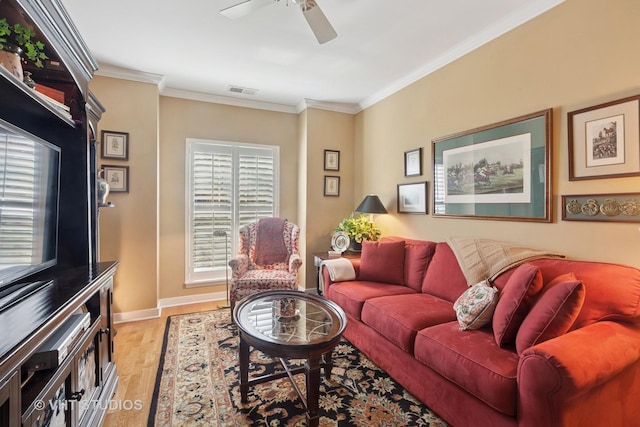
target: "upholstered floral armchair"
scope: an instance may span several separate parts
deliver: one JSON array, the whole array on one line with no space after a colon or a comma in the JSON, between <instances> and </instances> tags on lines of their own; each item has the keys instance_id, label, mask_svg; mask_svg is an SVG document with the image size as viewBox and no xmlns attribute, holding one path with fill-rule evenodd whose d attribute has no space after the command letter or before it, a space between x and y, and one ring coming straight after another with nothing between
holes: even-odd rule
<instances>
[{"instance_id":1,"label":"upholstered floral armchair","mask_svg":"<svg viewBox=\"0 0 640 427\"><path fill-rule=\"evenodd\" d=\"M261 291L285 289L297 290L298 280L298 271L302 263L299 253L299 238L300 230L298 226L282 218L264 218L240 228L239 246L237 256L229 261L232 272L230 287L230 303L232 310L236 302L247 296Z\"/></svg>"}]
</instances>

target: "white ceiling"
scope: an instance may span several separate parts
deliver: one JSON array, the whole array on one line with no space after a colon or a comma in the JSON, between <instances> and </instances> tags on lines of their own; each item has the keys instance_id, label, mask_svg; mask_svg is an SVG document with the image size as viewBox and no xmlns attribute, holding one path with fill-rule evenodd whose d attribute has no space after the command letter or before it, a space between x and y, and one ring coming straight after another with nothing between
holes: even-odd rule
<instances>
[{"instance_id":1,"label":"white ceiling","mask_svg":"<svg viewBox=\"0 0 640 427\"><path fill-rule=\"evenodd\" d=\"M309 105L356 113L459 57L564 1L556 0L316 0L337 32L338 38L321 45L317 42L298 6L287 0L279 0L240 19L232 20L220 15L219 10L241 1L232 0L61 0L100 66L99 74L158 83L163 94L275 110L297 112ZM228 91L230 85L257 90L255 95L236 95Z\"/></svg>"}]
</instances>

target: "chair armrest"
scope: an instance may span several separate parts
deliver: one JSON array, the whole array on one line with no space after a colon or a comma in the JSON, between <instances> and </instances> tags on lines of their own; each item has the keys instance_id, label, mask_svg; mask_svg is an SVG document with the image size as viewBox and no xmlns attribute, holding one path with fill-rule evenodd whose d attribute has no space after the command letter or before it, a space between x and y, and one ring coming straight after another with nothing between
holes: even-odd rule
<instances>
[{"instance_id":1,"label":"chair armrest","mask_svg":"<svg viewBox=\"0 0 640 427\"><path fill-rule=\"evenodd\" d=\"M245 274L248 270L249 262L247 255L238 255L237 257L230 260L229 265L232 270L232 278L236 279L240 277Z\"/></svg>"},{"instance_id":2,"label":"chair armrest","mask_svg":"<svg viewBox=\"0 0 640 427\"><path fill-rule=\"evenodd\" d=\"M295 253L296 254L291 254L289 260L289 272L292 273L297 273L297 271L302 265L302 260L299 254Z\"/></svg>"},{"instance_id":3,"label":"chair armrest","mask_svg":"<svg viewBox=\"0 0 640 427\"><path fill-rule=\"evenodd\" d=\"M635 401L640 393L640 343L640 325L619 323L611 321L600 321L539 344L523 351L518 368L519 406L519 426L591 425L628 425L635 416ZM616 408L616 410L604 410L604 408Z\"/></svg>"}]
</instances>

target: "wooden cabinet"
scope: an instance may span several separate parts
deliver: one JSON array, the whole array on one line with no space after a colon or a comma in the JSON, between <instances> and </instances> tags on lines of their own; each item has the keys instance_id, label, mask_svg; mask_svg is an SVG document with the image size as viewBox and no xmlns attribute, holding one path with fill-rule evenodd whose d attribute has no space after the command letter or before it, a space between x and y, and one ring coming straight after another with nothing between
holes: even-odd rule
<instances>
[{"instance_id":1,"label":"wooden cabinet","mask_svg":"<svg viewBox=\"0 0 640 427\"><path fill-rule=\"evenodd\" d=\"M117 262L97 263L94 268L57 268L37 275L40 279L53 281L50 286L0 313L0 322L3 339L0 345L0 378L4 378L0 383L0 426L39 426L53 424L54 417L59 425L74 426L100 426L117 387L118 377L113 358L113 327L110 314L114 275L117 267ZM33 358L42 349L45 342L62 328L73 315L79 313L88 313L89 325L76 335L65 348L66 356L59 356L59 365L46 369L33 369ZM7 326L23 324L21 328Z\"/></svg>"},{"instance_id":2,"label":"wooden cabinet","mask_svg":"<svg viewBox=\"0 0 640 427\"><path fill-rule=\"evenodd\" d=\"M38 39L44 40L49 59L43 68L27 68L36 83L52 89L60 97L63 108L31 88L4 67L0 66L0 121L54 145L60 149L60 157L57 242L57 265L24 278L30 281L42 281L48 284L25 298L0 310L0 427L58 425L75 426L100 426L118 384L118 377L113 355L113 279L118 265L117 261L101 262L98 252L98 207L96 185L96 160L95 137L98 122L104 109L88 90L88 84L97 66L59 0L1 0L0 5L0 18L8 18L34 30ZM51 366L36 364L34 356L42 354L43 346L51 338L67 330L68 322L80 314L87 323L63 346L64 351Z\"/></svg>"}]
</instances>

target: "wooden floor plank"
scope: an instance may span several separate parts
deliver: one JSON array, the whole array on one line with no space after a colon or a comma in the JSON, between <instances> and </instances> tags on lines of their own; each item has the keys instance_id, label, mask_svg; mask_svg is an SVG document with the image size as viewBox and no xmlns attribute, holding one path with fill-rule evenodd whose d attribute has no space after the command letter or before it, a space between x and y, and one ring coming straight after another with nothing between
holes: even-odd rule
<instances>
[{"instance_id":1,"label":"wooden floor plank","mask_svg":"<svg viewBox=\"0 0 640 427\"><path fill-rule=\"evenodd\" d=\"M114 356L119 377L118 389L112 400L110 408L103 423L103 427L145 426L147 423L162 346L167 317L173 315L216 309L223 302L207 302L167 308L162 309L162 317L134 322L121 323L116 325L117 334L114 340L115 349ZM135 409L128 410L124 409L137 403L141 406L140 410Z\"/></svg>"}]
</instances>

